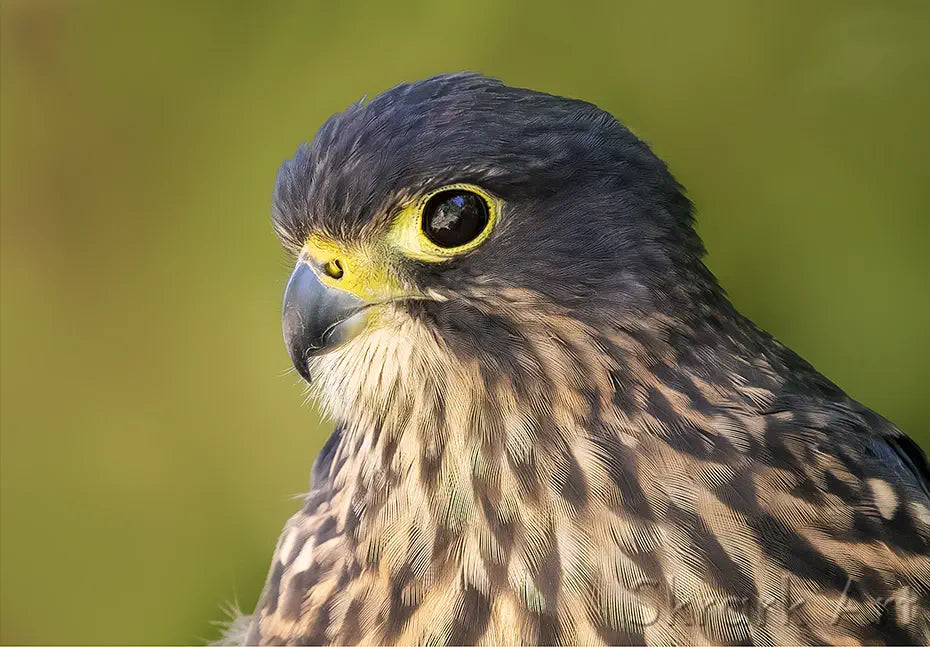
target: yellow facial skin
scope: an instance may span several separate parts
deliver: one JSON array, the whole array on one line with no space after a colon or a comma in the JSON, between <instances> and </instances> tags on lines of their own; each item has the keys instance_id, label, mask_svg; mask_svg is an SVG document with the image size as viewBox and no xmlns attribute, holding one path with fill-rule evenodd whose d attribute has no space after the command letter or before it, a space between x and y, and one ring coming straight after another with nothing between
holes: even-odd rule
<instances>
[{"instance_id":1,"label":"yellow facial skin","mask_svg":"<svg viewBox=\"0 0 930 647\"><path fill-rule=\"evenodd\" d=\"M408 296L412 296L395 273L391 271L390 254L385 245L362 245L345 247L327 239L312 235L303 247L300 258L312 266L320 280L329 287L349 292L370 303L378 303Z\"/></svg>"},{"instance_id":2,"label":"yellow facial skin","mask_svg":"<svg viewBox=\"0 0 930 647\"><path fill-rule=\"evenodd\" d=\"M315 235L308 239L301 252L301 261L309 263L327 286L349 292L370 303L376 304L408 298L423 298L421 294L403 280L402 273L396 269L395 262L401 256L425 262L439 263L469 252L481 245L491 234L500 211L501 201L481 188L471 184L452 184L429 192L402 207L395 218L385 239L355 244L347 247ZM472 241L454 248L443 248L429 240L422 228L423 211L430 198L441 192L450 190L466 190L481 196L488 205L488 222L483 231Z\"/></svg>"}]
</instances>

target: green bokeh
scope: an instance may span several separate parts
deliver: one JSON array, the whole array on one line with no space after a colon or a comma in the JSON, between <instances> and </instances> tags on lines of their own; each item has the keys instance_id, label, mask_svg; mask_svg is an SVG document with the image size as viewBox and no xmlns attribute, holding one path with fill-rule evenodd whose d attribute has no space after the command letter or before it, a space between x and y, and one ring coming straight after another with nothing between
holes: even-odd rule
<instances>
[{"instance_id":1,"label":"green bokeh","mask_svg":"<svg viewBox=\"0 0 930 647\"><path fill-rule=\"evenodd\" d=\"M2 355L2 642L189 643L214 636L221 603L236 599L247 610L255 603L279 529L298 504L289 498L307 487L309 464L328 432L304 397L280 341L279 301L289 266L268 225L269 195L276 168L326 117L365 94L442 71L477 69L514 84L585 98L613 112L649 141L690 191L714 270L739 307L862 401L889 417L926 446L930 440L927 388L930 257L930 127L930 3L579 3L493 2L344 5L302 2L77 3L32 1L2 4Z\"/></svg>"}]
</instances>

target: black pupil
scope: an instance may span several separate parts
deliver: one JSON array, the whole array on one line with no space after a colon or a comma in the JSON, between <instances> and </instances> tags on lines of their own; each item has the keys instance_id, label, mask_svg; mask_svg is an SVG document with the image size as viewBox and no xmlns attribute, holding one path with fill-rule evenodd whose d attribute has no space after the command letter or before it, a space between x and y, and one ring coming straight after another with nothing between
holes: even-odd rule
<instances>
[{"instance_id":1,"label":"black pupil","mask_svg":"<svg viewBox=\"0 0 930 647\"><path fill-rule=\"evenodd\" d=\"M467 244L473 240L485 229L489 218L487 204L483 198L469 191L452 190L440 192L429 199L424 210L423 227L425 233L432 242L441 247L452 248Z\"/></svg>"}]
</instances>

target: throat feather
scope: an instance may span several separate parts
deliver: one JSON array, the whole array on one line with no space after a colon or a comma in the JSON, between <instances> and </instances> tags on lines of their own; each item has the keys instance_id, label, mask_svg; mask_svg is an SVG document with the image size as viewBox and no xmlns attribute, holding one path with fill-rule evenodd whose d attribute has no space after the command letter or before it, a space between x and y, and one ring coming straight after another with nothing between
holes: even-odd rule
<instances>
[{"instance_id":1,"label":"throat feather","mask_svg":"<svg viewBox=\"0 0 930 647\"><path fill-rule=\"evenodd\" d=\"M617 380L630 381L627 363L609 351L620 343L581 330L523 327L525 336L507 358L480 353L462 357L421 324L409 321L402 330L373 332L318 360L311 370L320 376L318 394L326 410L346 427L339 452L346 458L337 478L353 494L345 499L365 512L357 535L370 554L393 555L398 546L370 547L398 533L433 536L433 552L445 550L458 561L480 559L493 570L509 552L515 536L553 528L559 518L585 515L591 493L605 477L596 475L594 484L584 470L598 445L591 441L592 432L631 437L623 411L617 407L614 386ZM437 537L457 538L449 543Z\"/></svg>"}]
</instances>

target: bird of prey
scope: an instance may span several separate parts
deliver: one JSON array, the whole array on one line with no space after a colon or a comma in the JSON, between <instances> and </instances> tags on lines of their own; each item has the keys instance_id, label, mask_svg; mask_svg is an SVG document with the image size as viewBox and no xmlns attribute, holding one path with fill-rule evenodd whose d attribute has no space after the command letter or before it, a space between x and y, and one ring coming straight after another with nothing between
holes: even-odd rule
<instances>
[{"instance_id":1,"label":"bird of prey","mask_svg":"<svg viewBox=\"0 0 930 647\"><path fill-rule=\"evenodd\" d=\"M693 228L692 206L663 162L613 116L589 103L522 89L474 74L451 74L398 86L331 117L279 170L273 194L273 226L297 263L283 296L283 331L292 362L337 427L312 466L310 492L279 538L260 603L227 639L261 644L667 644L930 643L930 471L925 452L887 420L851 398L804 360L737 312L702 261L704 246Z\"/></svg>"}]
</instances>

